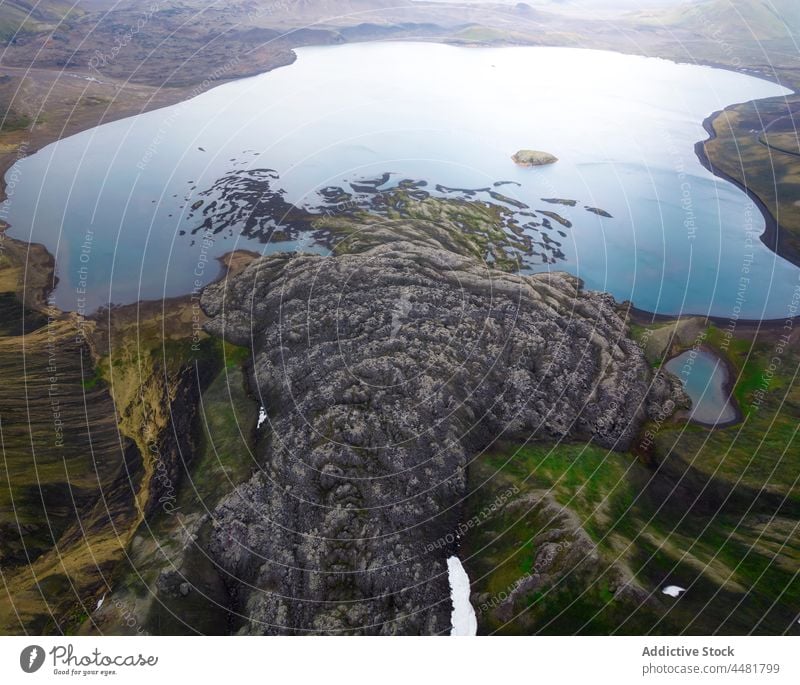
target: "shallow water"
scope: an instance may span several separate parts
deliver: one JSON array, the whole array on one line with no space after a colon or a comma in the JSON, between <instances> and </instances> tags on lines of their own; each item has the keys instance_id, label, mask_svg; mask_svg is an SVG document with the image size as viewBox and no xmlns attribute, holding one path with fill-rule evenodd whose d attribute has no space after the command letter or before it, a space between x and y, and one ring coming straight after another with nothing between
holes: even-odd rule
<instances>
[{"instance_id":1,"label":"shallow water","mask_svg":"<svg viewBox=\"0 0 800 685\"><path fill-rule=\"evenodd\" d=\"M46 147L20 162L13 172L18 180L5 206L12 236L44 243L57 256L57 305L68 310L182 294L211 281L219 273L213 259L237 247L266 251L302 248L326 252L308 238L264 245L257 237L241 237L248 211L207 242L190 232L199 225L210 198L200 194L230 173L256 169L274 169L279 197L289 203L314 204L320 189L390 172L395 183L404 177L459 188L493 187L495 181L514 181L499 190L534 210L553 210L573 224L568 228L556 223L539 230L559 244L557 261L531 259L531 270L567 269L584 280L588 288L612 292L620 300L631 299L641 309L673 314L683 312L748 318L783 318L800 270L768 251L758 240L765 222L748 197L702 168L694 153L694 143L705 138L702 120L712 112L732 103L786 93L781 87L743 74L662 60L569 48L462 48L424 43L373 43L299 49L296 64L269 73L221 86L182 104L101 126ZM542 149L560 158L554 166L519 169L509 157L520 148ZM575 207L543 203L542 198L574 199ZM613 219L586 211L598 207ZM198 199L205 198L205 208L192 210ZM740 285L745 264L749 281Z\"/></svg>"},{"instance_id":2,"label":"shallow water","mask_svg":"<svg viewBox=\"0 0 800 685\"><path fill-rule=\"evenodd\" d=\"M736 411L730 400L725 388L729 373L727 367L716 355L703 349L695 351L687 351L665 363L665 368L680 379L686 392L692 400L691 418L705 424L727 423L736 419Z\"/></svg>"}]
</instances>

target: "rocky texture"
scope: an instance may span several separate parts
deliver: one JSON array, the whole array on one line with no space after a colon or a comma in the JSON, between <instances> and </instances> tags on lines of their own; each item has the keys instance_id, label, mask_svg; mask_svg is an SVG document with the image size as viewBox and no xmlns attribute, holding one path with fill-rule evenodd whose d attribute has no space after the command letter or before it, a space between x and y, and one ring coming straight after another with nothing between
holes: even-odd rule
<instances>
[{"instance_id":1,"label":"rocky texture","mask_svg":"<svg viewBox=\"0 0 800 685\"><path fill-rule=\"evenodd\" d=\"M548 165L557 162L558 158L551 154L546 152L527 149L521 149L512 156L512 160L518 165L528 167Z\"/></svg>"},{"instance_id":2,"label":"rocky texture","mask_svg":"<svg viewBox=\"0 0 800 685\"><path fill-rule=\"evenodd\" d=\"M280 254L262 257L235 277L207 288L202 297L209 332L254 349L253 384L269 414L270 439L262 442L261 471L217 506L207 546L227 582L233 610L246 618L241 633L321 632L427 634L449 632L450 609L444 540L461 521L467 462L472 454L496 438L590 436L600 445L625 449L646 413L650 372L639 347L630 340L609 296L582 292L576 279L562 273L525 276L497 272L463 250L441 225L391 226L377 219L374 231L359 230L350 254L341 249L336 257Z\"/></svg>"},{"instance_id":3,"label":"rocky texture","mask_svg":"<svg viewBox=\"0 0 800 685\"><path fill-rule=\"evenodd\" d=\"M650 328L641 336L641 340L646 358L651 363L660 363L679 350L693 347L701 342L705 338L707 325L706 320L701 317L689 317L671 321L657 327Z\"/></svg>"}]
</instances>

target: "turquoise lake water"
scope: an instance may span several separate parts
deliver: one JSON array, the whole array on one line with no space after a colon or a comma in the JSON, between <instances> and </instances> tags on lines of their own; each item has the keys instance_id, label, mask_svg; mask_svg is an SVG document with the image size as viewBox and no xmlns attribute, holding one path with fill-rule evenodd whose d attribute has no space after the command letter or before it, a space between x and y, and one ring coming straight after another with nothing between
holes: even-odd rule
<instances>
[{"instance_id":1,"label":"turquoise lake water","mask_svg":"<svg viewBox=\"0 0 800 685\"><path fill-rule=\"evenodd\" d=\"M558 244L556 260L529 259L528 270L568 270L583 279L588 288L606 291L649 311L766 318L785 317L800 271L762 246L763 218L744 193L701 168L693 145L706 137L701 122L712 112L733 103L787 93L783 88L759 79L722 70L599 51L559 48L463 48L433 44L389 42L299 49L296 64L269 73L223 85L178 105L95 128L50 145L16 165L14 187L5 208L12 236L45 244L57 258L56 304L68 310L181 294L218 276L214 258L236 248L266 251L320 248L304 234L289 242L264 244L258 237L243 238L247 207L208 242L193 232L214 194L200 195L224 177L261 169L276 170L272 186L287 203L314 205L321 189L390 173L389 185L407 177L453 188L485 188L503 180L502 193L534 210L556 211L573 225L541 228ZM520 148L542 149L560 158L555 165L533 169L518 168L509 157ZM542 197L574 200L574 207L543 203ZM592 215L585 207L599 207L614 218ZM204 209L191 209L202 198Z\"/></svg>"},{"instance_id":2,"label":"turquoise lake water","mask_svg":"<svg viewBox=\"0 0 800 685\"><path fill-rule=\"evenodd\" d=\"M686 392L692 400L691 418L705 424L727 423L734 420L737 415L725 387L728 377L728 370L724 363L713 353L701 349L696 351L687 351L665 363L665 368L680 379Z\"/></svg>"}]
</instances>

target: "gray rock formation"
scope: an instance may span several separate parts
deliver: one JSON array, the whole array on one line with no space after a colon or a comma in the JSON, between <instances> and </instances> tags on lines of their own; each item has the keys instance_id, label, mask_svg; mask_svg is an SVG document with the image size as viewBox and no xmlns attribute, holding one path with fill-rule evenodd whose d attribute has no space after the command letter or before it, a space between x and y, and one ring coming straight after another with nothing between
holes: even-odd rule
<instances>
[{"instance_id":1,"label":"gray rock formation","mask_svg":"<svg viewBox=\"0 0 800 685\"><path fill-rule=\"evenodd\" d=\"M449 632L451 611L446 565L449 549L439 543L459 525L469 457L494 440L590 437L605 447L627 448L650 406L658 407L664 398L649 395L651 373L639 347L631 341L609 295L582 292L576 279L562 273L524 276L494 271L472 256L446 249L433 228L418 240L382 226L384 243L362 242L359 253L327 257L279 254L260 258L236 276L207 288L202 297L209 332L254 349L253 385L269 415L269 437L260 442L262 470L217 507L207 549L222 571L235 611L246 618L241 633L293 633L428 634ZM659 395L671 393L670 383L660 383Z\"/></svg>"}]
</instances>

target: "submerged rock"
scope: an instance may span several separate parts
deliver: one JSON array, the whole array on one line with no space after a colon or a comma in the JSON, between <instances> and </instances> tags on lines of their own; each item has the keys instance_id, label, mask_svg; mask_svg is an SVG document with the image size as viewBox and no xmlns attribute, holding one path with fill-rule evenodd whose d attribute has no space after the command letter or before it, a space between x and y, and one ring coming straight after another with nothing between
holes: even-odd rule
<instances>
[{"instance_id":1,"label":"submerged rock","mask_svg":"<svg viewBox=\"0 0 800 685\"><path fill-rule=\"evenodd\" d=\"M611 214L605 210L595 207L586 206L585 209L589 212L597 215L604 218L614 218Z\"/></svg>"},{"instance_id":2,"label":"submerged rock","mask_svg":"<svg viewBox=\"0 0 800 685\"><path fill-rule=\"evenodd\" d=\"M542 201L553 204L557 204L571 207L575 207L577 204L576 200L560 198L542 198Z\"/></svg>"},{"instance_id":3,"label":"submerged rock","mask_svg":"<svg viewBox=\"0 0 800 685\"><path fill-rule=\"evenodd\" d=\"M376 229L382 243L363 239L357 252L333 257L280 254L261 257L238 274L205 289L202 299L210 333L253 348L253 390L269 415L271 436L259 445L261 470L213 511L206 550L223 574L233 611L247 617L239 632L258 634L300 633L429 634L450 632L450 598L446 560L453 552L453 533L461 520L467 467L471 456L495 439L590 437L602 445L623 450L632 440L646 411L651 373L639 346L630 340L610 296L582 291L576 278L560 273L525 276L498 272L450 243L425 223Z\"/></svg>"}]
</instances>

